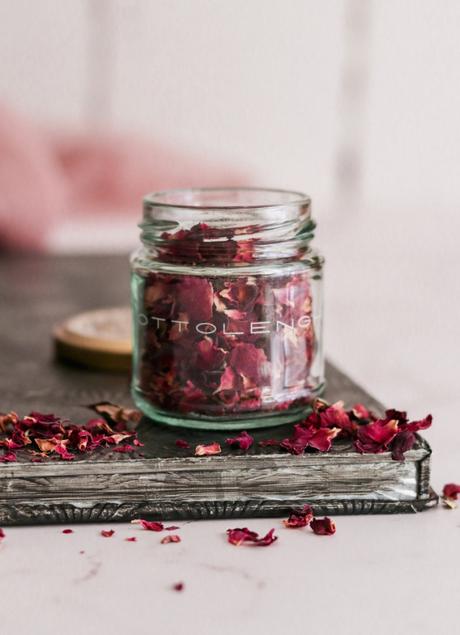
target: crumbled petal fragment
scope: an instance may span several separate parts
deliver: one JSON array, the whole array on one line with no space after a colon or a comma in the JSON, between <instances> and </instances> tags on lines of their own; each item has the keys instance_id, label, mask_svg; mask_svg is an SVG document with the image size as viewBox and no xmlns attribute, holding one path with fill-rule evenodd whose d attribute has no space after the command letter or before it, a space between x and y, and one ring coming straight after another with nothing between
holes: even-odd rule
<instances>
[{"instance_id":1,"label":"crumbled petal fragment","mask_svg":"<svg viewBox=\"0 0 460 635\"><path fill-rule=\"evenodd\" d=\"M101 534L102 537L108 538L113 536L115 532L115 530L101 530L100 534Z\"/></svg>"},{"instance_id":2,"label":"crumbled petal fragment","mask_svg":"<svg viewBox=\"0 0 460 635\"><path fill-rule=\"evenodd\" d=\"M175 445L180 448L190 448L190 444L185 440L181 439L177 439L175 442Z\"/></svg>"},{"instance_id":3,"label":"crumbled petal fragment","mask_svg":"<svg viewBox=\"0 0 460 635\"><path fill-rule=\"evenodd\" d=\"M181 539L179 535L175 534L165 536L161 541L161 544L176 543L182 542L181 541Z\"/></svg>"},{"instance_id":4,"label":"crumbled petal fragment","mask_svg":"<svg viewBox=\"0 0 460 635\"><path fill-rule=\"evenodd\" d=\"M142 528L148 531L152 531L157 532L163 531L164 527L163 523L156 521L150 521L143 519L136 519L131 521L132 524L139 524L143 527Z\"/></svg>"},{"instance_id":5,"label":"crumbled petal fragment","mask_svg":"<svg viewBox=\"0 0 460 635\"><path fill-rule=\"evenodd\" d=\"M314 516L312 507L309 505L304 505L303 507L292 510L291 514L289 515L288 519L283 520L283 524L288 528L301 528L309 525L312 520Z\"/></svg>"},{"instance_id":6,"label":"crumbled petal fragment","mask_svg":"<svg viewBox=\"0 0 460 635\"><path fill-rule=\"evenodd\" d=\"M142 417L141 411L133 408L127 408L120 405L109 402L100 402L87 406L92 409L97 413L103 416L108 423L116 427L120 424L126 425L127 424L137 424Z\"/></svg>"},{"instance_id":7,"label":"crumbled petal fragment","mask_svg":"<svg viewBox=\"0 0 460 635\"><path fill-rule=\"evenodd\" d=\"M226 444L239 447L239 449L246 451L252 446L254 441L253 437L245 431L241 431L236 437L226 439Z\"/></svg>"},{"instance_id":8,"label":"crumbled petal fragment","mask_svg":"<svg viewBox=\"0 0 460 635\"><path fill-rule=\"evenodd\" d=\"M0 541L5 538L5 533L3 529L1 527L0 529Z\"/></svg>"},{"instance_id":9,"label":"crumbled petal fragment","mask_svg":"<svg viewBox=\"0 0 460 635\"><path fill-rule=\"evenodd\" d=\"M69 528L67 529L62 530L62 533L65 534L70 534L74 533L72 529Z\"/></svg>"},{"instance_id":10,"label":"crumbled petal fragment","mask_svg":"<svg viewBox=\"0 0 460 635\"><path fill-rule=\"evenodd\" d=\"M185 586L183 582L178 582L174 584L173 585L172 587L174 591L179 592L183 591L185 587Z\"/></svg>"},{"instance_id":11,"label":"crumbled petal fragment","mask_svg":"<svg viewBox=\"0 0 460 635\"><path fill-rule=\"evenodd\" d=\"M264 537L260 537L258 533L250 530L246 528L227 529L228 542L235 546L247 545L258 546L268 546L277 540L277 536L274 535L275 529L271 529Z\"/></svg>"},{"instance_id":12,"label":"crumbled petal fragment","mask_svg":"<svg viewBox=\"0 0 460 635\"><path fill-rule=\"evenodd\" d=\"M136 542L137 540L137 539L134 535L133 537L129 537L125 538L125 541L130 542Z\"/></svg>"},{"instance_id":13,"label":"crumbled petal fragment","mask_svg":"<svg viewBox=\"0 0 460 635\"><path fill-rule=\"evenodd\" d=\"M172 531L180 529L180 527L179 526L171 525L172 526L164 527L164 529L168 531Z\"/></svg>"},{"instance_id":14,"label":"crumbled petal fragment","mask_svg":"<svg viewBox=\"0 0 460 635\"><path fill-rule=\"evenodd\" d=\"M205 445L197 445L195 449L195 456L205 456L216 455L221 453L221 448L220 443L215 442Z\"/></svg>"},{"instance_id":15,"label":"crumbled petal fragment","mask_svg":"<svg viewBox=\"0 0 460 635\"><path fill-rule=\"evenodd\" d=\"M314 533L318 535L333 535L336 531L336 526L334 522L328 516L323 518L313 518L310 523L310 526Z\"/></svg>"}]
</instances>

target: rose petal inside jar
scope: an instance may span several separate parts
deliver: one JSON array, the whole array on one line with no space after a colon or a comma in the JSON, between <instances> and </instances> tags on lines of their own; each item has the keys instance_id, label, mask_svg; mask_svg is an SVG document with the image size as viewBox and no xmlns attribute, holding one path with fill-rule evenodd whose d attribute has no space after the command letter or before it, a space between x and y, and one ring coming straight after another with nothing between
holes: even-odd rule
<instances>
[{"instance_id":1,"label":"rose petal inside jar","mask_svg":"<svg viewBox=\"0 0 460 635\"><path fill-rule=\"evenodd\" d=\"M310 371L313 360L315 340L312 315L312 297L309 273L305 271L289 276L271 277L267 276L213 277L151 273L145 278L141 301L143 309L139 329L141 349L140 374L140 387L152 404L166 411L212 415L277 410L300 405L311 397Z\"/></svg>"}]
</instances>

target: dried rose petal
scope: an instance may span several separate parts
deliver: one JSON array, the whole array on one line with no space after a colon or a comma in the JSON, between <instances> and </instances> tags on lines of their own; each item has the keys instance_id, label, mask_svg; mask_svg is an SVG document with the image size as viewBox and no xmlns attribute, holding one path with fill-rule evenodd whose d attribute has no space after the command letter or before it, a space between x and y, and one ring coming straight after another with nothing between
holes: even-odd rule
<instances>
[{"instance_id":1,"label":"dried rose petal","mask_svg":"<svg viewBox=\"0 0 460 635\"><path fill-rule=\"evenodd\" d=\"M144 530L159 532L164 529L164 527L163 523L156 521L150 521L143 519L136 519L131 521L131 524L140 524Z\"/></svg>"},{"instance_id":2,"label":"dried rose petal","mask_svg":"<svg viewBox=\"0 0 460 635\"><path fill-rule=\"evenodd\" d=\"M274 536L274 529L272 529L263 537L259 537L259 534L246 528L227 529L228 542L236 546L247 544L255 546L268 546L277 540L277 536Z\"/></svg>"},{"instance_id":3,"label":"dried rose petal","mask_svg":"<svg viewBox=\"0 0 460 635\"><path fill-rule=\"evenodd\" d=\"M5 538L5 533L3 529L1 527L0 529L0 541Z\"/></svg>"},{"instance_id":4,"label":"dried rose petal","mask_svg":"<svg viewBox=\"0 0 460 635\"><path fill-rule=\"evenodd\" d=\"M70 534L74 533L72 529L68 528L70 529L66 529L62 530L62 533L65 534Z\"/></svg>"},{"instance_id":5,"label":"dried rose petal","mask_svg":"<svg viewBox=\"0 0 460 635\"><path fill-rule=\"evenodd\" d=\"M114 530L101 530L100 534L101 534L102 537L108 538L113 536L115 532Z\"/></svg>"},{"instance_id":6,"label":"dried rose petal","mask_svg":"<svg viewBox=\"0 0 460 635\"><path fill-rule=\"evenodd\" d=\"M252 446L254 441L253 437L245 431L241 431L236 437L232 438L227 438L226 443L233 446L238 446L242 450L246 451Z\"/></svg>"},{"instance_id":7,"label":"dried rose petal","mask_svg":"<svg viewBox=\"0 0 460 635\"><path fill-rule=\"evenodd\" d=\"M164 527L164 530L171 531L180 529L180 527L178 526L170 525L172 526Z\"/></svg>"},{"instance_id":8,"label":"dried rose petal","mask_svg":"<svg viewBox=\"0 0 460 635\"><path fill-rule=\"evenodd\" d=\"M184 591L185 586L183 582L178 582L174 584L173 583L172 589L178 592Z\"/></svg>"},{"instance_id":9,"label":"dried rose petal","mask_svg":"<svg viewBox=\"0 0 460 635\"><path fill-rule=\"evenodd\" d=\"M371 423L358 427L357 438L355 444L355 448L362 453L381 453L387 451L389 445L398 433L398 421L395 419L379 419Z\"/></svg>"},{"instance_id":10,"label":"dried rose petal","mask_svg":"<svg viewBox=\"0 0 460 635\"><path fill-rule=\"evenodd\" d=\"M179 535L173 534L172 535L168 535L163 538L160 542L162 543L160 544L177 543L181 542L181 539Z\"/></svg>"},{"instance_id":11,"label":"dried rose petal","mask_svg":"<svg viewBox=\"0 0 460 635\"><path fill-rule=\"evenodd\" d=\"M310 522L310 526L314 533L318 535L333 535L336 531L336 527L334 522L328 517L322 518L315 518Z\"/></svg>"},{"instance_id":12,"label":"dried rose petal","mask_svg":"<svg viewBox=\"0 0 460 635\"><path fill-rule=\"evenodd\" d=\"M288 528L300 528L309 525L313 518L313 508L309 505L304 505L302 508L296 509L292 511L287 520L283 520L283 524Z\"/></svg>"},{"instance_id":13,"label":"dried rose petal","mask_svg":"<svg viewBox=\"0 0 460 635\"><path fill-rule=\"evenodd\" d=\"M180 448L190 448L190 444L185 440L181 439L177 439L175 442L175 445Z\"/></svg>"},{"instance_id":14,"label":"dried rose petal","mask_svg":"<svg viewBox=\"0 0 460 635\"><path fill-rule=\"evenodd\" d=\"M137 538L135 537L129 537L125 538L125 541L130 542L136 542L137 540Z\"/></svg>"},{"instance_id":15,"label":"dried rose petal","mask_svg":"<svg viewBox=\"0 0 460 635\"><path fill-rule=\"evenodd\" d=\"M142 414L138 409L128 408L109 402L100 402L87 406L94 410L99 414L100 414L111 424L125 424L129 422L134 423L138 423L142 417Z\"/></svg>"},{"instance_id":16,"label":"dried rose petal","mask_svg":"<svg viewBox=\"0 0 460 635\"><path fill-rule=\"evenodd\" d=\"M460 494L460 484L453 483L449 483L443 486L443 496L450 498L457 499L459 494Z\"/></svg>"},{"instance_id":17,"label":"dried rose petal","mask_svg":"<svg viewBox=\"0 0 460 635\"><path fill-rule=\"evenodd\" d=\"M221 447L219 443L214 442L206 445L197 445L195 449L195 456L207 456L219 454L221 453Z\"/></svg>"},{"instance_id":18,"label":"dried rose petal","mask_svg":"<svg viewBox=\"0 0 460 635\"><path fill-rule=\"evenodd\" d=\"M0 463L15 462L17 461L17 456L15 452L8 452L0 456Z\"/></svg>"}]
</instances>

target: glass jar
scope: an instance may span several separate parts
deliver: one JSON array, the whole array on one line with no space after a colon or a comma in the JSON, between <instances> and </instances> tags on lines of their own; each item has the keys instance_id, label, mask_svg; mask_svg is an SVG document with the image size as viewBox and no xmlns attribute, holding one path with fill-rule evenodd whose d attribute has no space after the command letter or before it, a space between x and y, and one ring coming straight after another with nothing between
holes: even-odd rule
<instances>
[{"instance_id":1,"label":"glass jar","mask_svg":"<svg viewBox=\"0 0 460 635\"><path fill-rule=\"evenodd\" d=\"M324 386L324 365L322 343L322 258L310 245L315 225L311 218L310 199L302 193L264 189L227 188L178 190L149 195L145 198L141 237L143 246L131 257L134 342L132 391L136 405L150 418L167 424L210 429L244 429L277 425L301 418L312 398L320 394Z\"/></svg>"}]
</instances>

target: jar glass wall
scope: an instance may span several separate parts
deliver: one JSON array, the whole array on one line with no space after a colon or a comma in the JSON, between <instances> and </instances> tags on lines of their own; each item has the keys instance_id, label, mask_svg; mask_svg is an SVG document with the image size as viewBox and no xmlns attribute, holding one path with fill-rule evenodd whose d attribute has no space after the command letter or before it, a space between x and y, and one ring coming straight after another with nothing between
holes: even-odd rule
<instances>
[{"instance_id":1,"label":"jar glass wall","mask_svg":"<svg viewBox=\"0 0 460 635\"><path fill-rule=\"evenodd\" d=\"M252 189L208 189L175 191L151 195L144 200L144 219L141 224L143 245L132 257L132 290L134 335L133 396L137 406L152 419L173 425L212 429L251 428L275 425L299 419L313 397L321 393L324 386L324 364L322 348L322 258L311 247L314 225L310 215L310 200L301 193Z\"/></svg>"}]
</instances>

